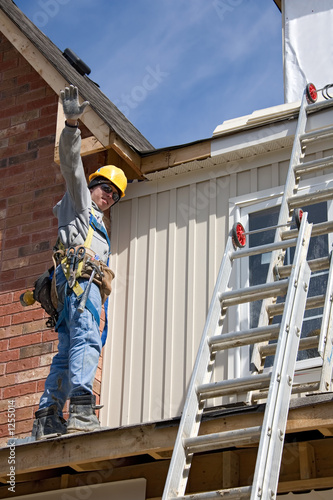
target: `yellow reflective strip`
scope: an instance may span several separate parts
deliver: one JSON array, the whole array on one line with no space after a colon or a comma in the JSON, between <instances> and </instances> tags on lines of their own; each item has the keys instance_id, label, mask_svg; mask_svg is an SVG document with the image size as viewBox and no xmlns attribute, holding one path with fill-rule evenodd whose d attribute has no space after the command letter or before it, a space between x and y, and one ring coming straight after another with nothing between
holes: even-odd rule
<instances>
[{"instance_id":1,"label":"yellow reflective strip","mask_svg":"<svg viewBox=\"0 0 333 500\"><path fill-rule=\"evenodd\" d=\"M72 289L76 295L77 296L79 297L84 291L83 289L78 282L79 281L76 281Z\"/></svg>"},{"instance_id":2,"label":"yellow reflective strip","mask_svg":"<svg viewBox=\"0 0 333 500\"><path fill-rule=\"evenodd\" d=\"M92 227L89 222L89 226L87 235L86 239L84 243L84 246L89 249L91 245L94 232L94 231L93 227ZM91 207L91 212L93 216L95 216L95 212L93 207ZM90 219L89 217L89 221L90 223Z\"/></svg>"}]
</instances>

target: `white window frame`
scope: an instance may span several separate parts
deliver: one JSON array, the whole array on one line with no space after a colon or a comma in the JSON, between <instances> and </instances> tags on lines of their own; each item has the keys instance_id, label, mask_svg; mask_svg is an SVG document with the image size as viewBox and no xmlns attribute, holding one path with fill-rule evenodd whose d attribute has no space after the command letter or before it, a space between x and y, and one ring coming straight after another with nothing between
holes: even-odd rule
<instances>
[{"instance_id":1,"label":"white window frame","mask_svg":"<svg viewBox=\"0 0 333 500\"><path fill-rule=\"evenodd\" d=\"M265 190L229 199L229 228L231 228L235 222L241 222L247 232L248 229L249 217L250 213L272 208L281 204L284 189L284 185L279 187ZM322 363L321 357L298 361L296 367L297 377L300 382L305 382L318 380ZM235 366L233 375L237 377L245 376L249 375L249 346L230 350L228 361L231 366ZM236 331L249 328L248 320L249 316L249 303L239 305L237 310L232 311L229 317L229 328ZM239 260L236 260L233 286L245 288L249 286L249 258L245 257ZM306 194L333 186L332 176L328 175L318 177L318 183L310 185L306 180L300 184L298 193ZM333 220L333 201L327 202L327 216L328 220ZM328 235L328 248L331 250L333 242L333 236L330 232Z\"/></svg>"}]
</instances>

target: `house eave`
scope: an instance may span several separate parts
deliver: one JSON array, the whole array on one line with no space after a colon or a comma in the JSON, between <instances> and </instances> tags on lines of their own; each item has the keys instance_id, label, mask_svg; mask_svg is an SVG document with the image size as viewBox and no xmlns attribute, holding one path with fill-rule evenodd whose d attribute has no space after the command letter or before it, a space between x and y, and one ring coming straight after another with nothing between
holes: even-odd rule
<instances>
[{"instance_id":1,"label":"house eave","mask_svg":"<svg viewBox=\"0 0 333 500\"><path fill-rule=\"evenodd\" d=\"M21 495L71 487L86 484L92 472L99 477L99 482L110 482L146 476L148 488L147 498L160 498L179 424L179 418L171 420L98 431L92 433L68 435L54 439L16 445L15 452L16 495ZM333 401L332 394L305 397L292 400L288 419L285 449L285 453L293 457L294 464L288 471L283 469L283 459L279 487L279 493L295 492L316 488L333 488L333 455L327 452L333 445ZM228 430L235 430L250 426L260 425L265 405L222 408L205 414L202 426L202 434ZM196 460L202 468L202 472L192 483L191 488L196 489L207 468L213 467L215 473L223 480L221 467L221 462L230 460L230 449L219 452L219 457L209 453L197 456ZM0 498L13 497L7 485L9 446L0 449L0 475L3 486L0 487ZM243 448L232 448L238 457L238 464L247 459L249 466L254 464L257 451L257 444ZM309 450L316 453L317 468L305 471ZM239 482L245 471L238 471ZM322 460L326 460L324 470L322 470Z\"/></svg>"}]
</instances>

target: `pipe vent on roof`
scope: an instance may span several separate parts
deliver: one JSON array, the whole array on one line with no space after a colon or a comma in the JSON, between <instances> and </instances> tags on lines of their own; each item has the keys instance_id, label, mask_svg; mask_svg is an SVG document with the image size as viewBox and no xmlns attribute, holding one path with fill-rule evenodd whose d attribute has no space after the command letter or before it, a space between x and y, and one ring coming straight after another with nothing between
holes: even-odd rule
<instances>
[{"instance_id":1,"label":"pipe vent on roof","mask_svg":"<svg viewBox=\"0 0 333 500\"><path fill-rule=\"evenodd\" d=\"M91 73L91 69L70 49L66 48L63 53L63 55L76 70L79 73L83 76L85 75L89 75Z\"/></svg>"}]
</instances>

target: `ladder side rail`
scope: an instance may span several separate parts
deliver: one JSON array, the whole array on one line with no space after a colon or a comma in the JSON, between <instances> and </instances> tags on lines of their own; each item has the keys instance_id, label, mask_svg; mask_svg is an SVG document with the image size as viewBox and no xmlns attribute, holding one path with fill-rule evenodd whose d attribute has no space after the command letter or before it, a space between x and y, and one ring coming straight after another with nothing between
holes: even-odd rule
<instances>
[{"instance_id":1,"label":"ladder side rail","mask_svg":"<svg viewBox=\"0 0 333 500\"><path fill-rule=\"evenodd\" d=\"M204 404L199 401L196 390L197 386L209 381L211 377L211 372L208 368L211 361L211 352L208 340L214 333L221 317L221 308L219 298L219 294L227 288L232 269L233 261L229 258L233 248L232 236L229 236L213 293L207 317L199 347L187 394L170 464L163 494L162 500L168 500L174 497L184 494L187 482L191 461L191 457L187 457L183 444L183 440L198 433L202 413Z\"/></svg>"},{"instance_id":2,"label":"ladder side rail","mask_svg":"<svg viewBox=\"0 0 333 500\"><path fill-rule=\"evenodd\" d=\"M295 302L294 315L290 324L290 332L288 336L288 342L286 346L286 354L281 372L281 381L279 384L279 393L272 426L272 435L275 435L275 439L271 443L267 460L267 466L270 473L265 475L263 487L263 498L272 499L271 491L276 494L278 484L284 441L289 409L292 387L303 320L306 299L311 273L308 263L304 262L299 276L300 284L299 283L300 292Z\"/></svg>"},{"instance_id":3,"label":"ladder side rail","mask_svg":"<svg viewBox=\"0 0 333 500\"><path fill-rule=\"evenodd\" d=\"M330 259L330 264L328 281L327 285L323 315L318 346L318 351L323 360L323 362L319 387L319 392L327 392L332 390L332 378L333 356L333 255L331 250Z\"/></svg>"},{"instance_id":4,"label":"ladder side rail","mask_svg":"<svg viewBox=\"0 0 333 500\"><path fill-rule=\"evenodd\" d=\"M280 241L282 237L282 232L281 227L289 221L290 215L288 200L292 195L295 190L296 182L294 168L300 161L302 150L300 138L305 131L307 119L307 106L306 93L304 91L301 103L298 121L296 129L294 142L292 150L286 182L278 219L277 228L275 234L274 242ZM279 251L273 251L271 256L270 263L267 275L267 282L274 280L274 270L277 265L283 265L284 254ZM262 304L258 322L258 327L266 325L269 321L267 311L267 307L273 303L272 299L265 299ZM259 350L260 344L255 344L252 355L251 364L251 368L254 372L263 370L260 361L258 362L261 358ZM248 394L247 401L251 402L251 394Z\"/></svg>"},{"instance_id":5,"label":"ladder side rail","mask_svg":"<svg viewBox=\"0 0 333 500\"><path fill-rule=\"evenodd\" d=\"M299 234L299 240L295 253L292 273L285 303L285 307L281 322L281 326L271 378L263 423L254 476L251 500L256 500L259 492L263 492L265 487L266 494L261 496L262 500L274 498L268 495L266 484L267 478L270 478L269 488L275 491L274 482L277 484L282 451L284 434L283 425L287 420L289 404L292 379L288 379L291 375L284 373L287 371L294 376L301 327L306 303L308 284L311 272L306 260L312 225L307 222L307 214L304 212ZM295 328L299 329L299 337L294 334ZM277 430L276 420L279 424Z\"/></svg>"}]
</instances>

